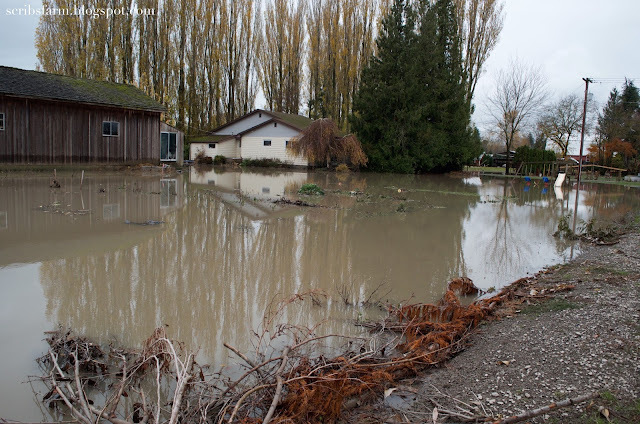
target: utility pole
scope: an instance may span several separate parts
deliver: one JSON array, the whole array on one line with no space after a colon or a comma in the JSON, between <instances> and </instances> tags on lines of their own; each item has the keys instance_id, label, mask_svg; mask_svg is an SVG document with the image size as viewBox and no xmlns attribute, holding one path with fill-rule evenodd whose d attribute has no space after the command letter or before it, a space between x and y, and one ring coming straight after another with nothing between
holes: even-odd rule
<instances>
[{"instance_id":1,"label":"utility pole","mask_svg":"<svg viewBox=\"0 0 640 424\"><path fill-rule=\"evenodd\" d=\"M594 81L589 78L583 78L583 81L585 81L585 91L583 112L582 123L581 137L579 155L579 159L578 184L578 188L581 181L581 176L583 161L583 150L585 130L586 120L587 107L588 97L588 91L589 83Z\"/></svg>"},{"instance_id":2,"label":"utility pole","mask_svg":"<svg viewBox=\"0 0 640 424\"><path fill-rule=\"evenodd\" d=\"M576 192L574 209L573 213L574 215L572 231L573 231L575 235L576 228L577 218L577 213L579 198L579 193L581 180L581 176L583 161L583 150L586 119L588 96L588 87L590 82L594 82L589 78L583 78L583 81L585 81L585 92L583 112L582 123L581 137L579 155L579 168L576 188ZM571 258L573 258L573 245L571 248Z\"/></svg>"}]
</instances>

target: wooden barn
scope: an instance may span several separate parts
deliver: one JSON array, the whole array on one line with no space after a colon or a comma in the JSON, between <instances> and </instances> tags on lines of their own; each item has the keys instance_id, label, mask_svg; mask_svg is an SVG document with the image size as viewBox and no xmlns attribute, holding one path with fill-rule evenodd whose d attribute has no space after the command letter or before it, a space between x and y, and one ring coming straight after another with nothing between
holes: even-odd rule
<instances>
[{"instance_id":1,"label":"wooden barn","mask_svg":"<svg viewBox=\"0 0 640 424\"><path fill-rule=\"evenodd\" d=\"M162 160L181 162L182 154L182 133L165 125L161 128L161 115L166 108L135 87L130 85L84 79L0 66L0 162L17 163L60 164L85 163L158 163ZM167 143L162 148L164 155L161 159L161 142Z\"/></svg>"}]
</instances>

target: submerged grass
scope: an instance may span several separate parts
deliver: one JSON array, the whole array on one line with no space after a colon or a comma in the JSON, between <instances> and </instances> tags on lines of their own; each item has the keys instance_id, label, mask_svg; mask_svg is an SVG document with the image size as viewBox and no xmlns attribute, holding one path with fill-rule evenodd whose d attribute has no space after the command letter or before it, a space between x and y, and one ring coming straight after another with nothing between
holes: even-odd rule
<instances>
[{"instance_id":1,"label":"submerged grass","mask_svg":"<svg viewBox=\"0 0 640 424\"><path fill-rule=\"evenodd\" d=\"M395 190L399 190L403 192L428 192L432 193L445 194L465 196L480 198L480 194L471 192L452 191L444 190L420 189L416 188L408 189L403 189L396 187L393 186L389 187L384 188Z\"/></svg>"}]
</instances>

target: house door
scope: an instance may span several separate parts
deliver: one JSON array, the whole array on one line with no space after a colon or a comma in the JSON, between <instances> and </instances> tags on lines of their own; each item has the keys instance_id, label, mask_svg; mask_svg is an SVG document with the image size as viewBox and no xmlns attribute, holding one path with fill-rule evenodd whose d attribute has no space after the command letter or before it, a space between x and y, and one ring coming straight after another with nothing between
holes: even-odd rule
<instances>
[{"instance_id":1,"label":"house door","mask_svg":"<svg viewBox=\"0 0 640 424\"><path fill-rule=\"evenodd\" d=\"M173 132L161 132L161 154L160 159L163 161L176 161L177 157L177 151L176 153L177 143L177 133Z\"/></svg>"}]
</instances>

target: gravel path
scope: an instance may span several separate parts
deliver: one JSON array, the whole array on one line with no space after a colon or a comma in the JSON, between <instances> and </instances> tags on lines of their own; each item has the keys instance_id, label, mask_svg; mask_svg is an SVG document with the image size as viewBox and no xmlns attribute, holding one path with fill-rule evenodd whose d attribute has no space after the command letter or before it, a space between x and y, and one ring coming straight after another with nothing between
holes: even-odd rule
<instances>
[{"instance_id":1,"label":"gravel path","mask_svg":"<svg viewBox=\"0 0 640 424\"><path fill-rule=\"evenodd\" d=\"M515 310L503 310L503 319L482 325L470 341L469 348L444 365L403 384L385 400L355 411L346 418L348 422L433 422L432 413L436 405L440 412L437 422L463 422L462 416L503 418L589 393L598 392L601 396L593 401L560 409L525 421L532 423L605 423L609 421L616 423L640 423L640 235L637 230L622 237L618 244L611 246L588 246L582 255L571 262L542 272L530 279L530 289L540 293L559 284L575 285L574 290L558 293L552 297L521 305Z\"/></svg>"}]
</instances>

